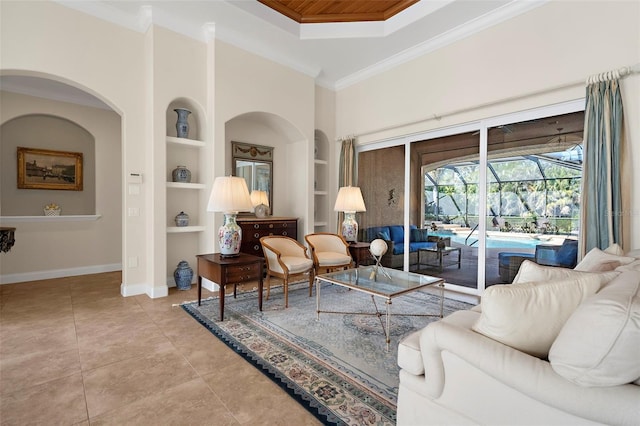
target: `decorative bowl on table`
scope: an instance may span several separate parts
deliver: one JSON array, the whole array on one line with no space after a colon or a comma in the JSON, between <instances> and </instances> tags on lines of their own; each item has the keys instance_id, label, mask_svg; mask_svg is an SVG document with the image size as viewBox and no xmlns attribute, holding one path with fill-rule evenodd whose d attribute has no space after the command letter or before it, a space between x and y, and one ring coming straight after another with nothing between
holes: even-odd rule
<instances>
[{"instance_id":1,"label":"decorative bowl on table","mask_svg":"<svg viewBox=\"0 0 640 426\"><path fill-rule=\"evenodd\" d=\"M44 215L47 216L60 216L61 210L60 206L54 203L53 203L46 205L43 210L44 210Z\"/></svg>"}]
</instances>

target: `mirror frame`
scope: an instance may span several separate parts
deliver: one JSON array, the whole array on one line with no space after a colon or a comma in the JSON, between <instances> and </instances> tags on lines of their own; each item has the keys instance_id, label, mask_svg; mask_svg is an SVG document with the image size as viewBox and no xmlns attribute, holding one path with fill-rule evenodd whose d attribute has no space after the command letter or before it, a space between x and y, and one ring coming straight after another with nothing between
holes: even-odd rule
<instances>
[{"instance_id":1,"label":"mirror frame","mask_svg":"<svg viewBox=\"0 0 640 426\"><path fill-rule=\"evenodd\" d=\"M273 147L258 145L235 141L231 141L232 151L232 175L237 177L237 166L238 162L252 162L258 164L267 164L269 167L268 193L269 203L269 209L272 214L273 210ZM250 194L253 190L261 188L253 188L252 182L246 181Z\"/></svg>"}]
</instances>

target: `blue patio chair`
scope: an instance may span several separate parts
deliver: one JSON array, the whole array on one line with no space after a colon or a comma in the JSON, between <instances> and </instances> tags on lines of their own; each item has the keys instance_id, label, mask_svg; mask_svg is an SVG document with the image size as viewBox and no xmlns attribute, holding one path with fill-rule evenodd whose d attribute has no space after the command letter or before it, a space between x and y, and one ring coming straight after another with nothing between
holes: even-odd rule
<instances>
[{"instance_id":1,"label":"blue patio chair","mask_svg":"<svg viewBox=\"0 0 640 426\"><path fill-rule=\"evenodd\" d=\"M534 261L540 265L553 266L568 268L573 268L577 265L578 242L577 240L569 239L565 239L562 245L537 245L535 253Z\"/></svg>"}]
</instances>

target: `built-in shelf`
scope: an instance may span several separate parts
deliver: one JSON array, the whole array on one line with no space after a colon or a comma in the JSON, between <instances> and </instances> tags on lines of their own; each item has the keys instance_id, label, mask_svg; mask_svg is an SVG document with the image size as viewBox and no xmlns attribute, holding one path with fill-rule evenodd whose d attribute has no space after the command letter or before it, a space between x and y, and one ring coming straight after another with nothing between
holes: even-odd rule
<instances>
[{"instance_id":1,"label":"built-in shelf","mask_svg":"<svg viewBox=\"0 0 640 426\"><path fill-rule=\"evenodd\" d=\"M328 195L328 191L314 191L314 195L319 195L323 196Z\"/></svg>"},{"instance_id":2,"label":"built-in shelf","mask_svg":"<svg viewBox=\"0 0 640 426\"><path fill-rule=\"evenodd\" d=\"M184 189L205 189L207 185L200 183L192 183L172 182L166 182L166 184L167 188Z\"/></svg>"},{"instance_id":3,"label":"built-in shelf","mask_svg":"<svg viewBox=\"0 0 640 426\"><path fill-rule=\"evenodd\" d=\"M198 140L189 139L185 138L180 138L171 136L167 136L166 141L168 142L167 143L179 145L190 146L201 148L205 147L205 142Z\"/></svg>"},{"instance_id":4,"label":"built-in shelf","mask_svg":"<svg viewBox=\"0 0 640 426\"><path fill-rule=\"evenodd\" d=\"M171 227L167 227L167 233L187 233L198 232L202 232L206 229L205 228L204 226L185 226L179 227L173 226Z\"/></svg>"},{"instance_id":5,"label":"built-in shelf","mask_svg":"<svg viewBox=\"0 0 640 426\"><path fill-rule=\"evenodd\" d=\"M96 221L103 216L99 214L94 215L71 215L49 216L0 216L0 222L63 222L86 221Z\"/></svg>"},{"instance_id":6,"label":"built-in shelf","mask_svg":"<svg viewBox=\"0 0 640 426\"><path fill-rule=\"evenodd\" d=\"M314 162L315 164L320 165L327 165L328 163L329 162L325 160L315 159Z\"/></svg>"},{"instance_id":7,"label":"built-in shelf","mask_svg":"<svg viewBox=\"0 0 640 426\"><path fill-rule=\"evenodd\" d=\"M314 221L314 225L315 227L326 226L328 225L328 223L324 221L319 221L321 222L316 221L315 223Z\"/></svg>"}]
</instances>

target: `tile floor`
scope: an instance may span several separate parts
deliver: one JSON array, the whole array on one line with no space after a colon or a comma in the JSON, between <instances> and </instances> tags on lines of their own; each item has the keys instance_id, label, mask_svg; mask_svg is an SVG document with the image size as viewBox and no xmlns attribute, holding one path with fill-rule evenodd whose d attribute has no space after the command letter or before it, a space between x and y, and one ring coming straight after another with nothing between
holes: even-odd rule
<instances>
[{"instance_id":1,"label":"tile floor","mask_svg":"<svg viewBox=\"0 0 640 426\"><path fill-rule=\"evenodd\" d=\"M171 305L198 298L195 286L189 291L170 290L169 298L151 299L145 295L124 298L120 294L121 273L117 272L0 286L0 425L54 424L59 425L157 425L166 424L183 425L318 425L317 420L269 379L232 351L178 307Z\"/></svg>"}]
</instances>

